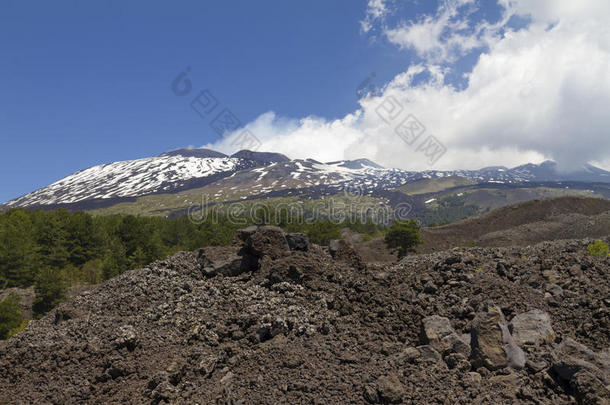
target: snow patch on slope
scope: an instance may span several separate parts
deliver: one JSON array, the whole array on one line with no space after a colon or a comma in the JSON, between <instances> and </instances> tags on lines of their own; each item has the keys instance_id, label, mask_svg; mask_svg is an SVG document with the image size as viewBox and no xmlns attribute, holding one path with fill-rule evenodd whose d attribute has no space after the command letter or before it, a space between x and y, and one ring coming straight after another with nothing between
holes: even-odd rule
<instances>
[{"instance_id":1,"label":"snow patch on slope","mask_svg":"<svg viewBox=\"0 0 610 405\"><path fill-rule=\"evenodd\" d=\"M159 156L154 157L118 162L96 166L77 172L48 186L7 203L7 206L22 206L73 203L89 199L106 199L118 197L134 197L157 192L162 192L171 189L170 183L180 183L188 180L207 177L217 173L234 170L239 166L240 159L234 158L204 158L177 156Z\"/></svg>"}]
</instances>

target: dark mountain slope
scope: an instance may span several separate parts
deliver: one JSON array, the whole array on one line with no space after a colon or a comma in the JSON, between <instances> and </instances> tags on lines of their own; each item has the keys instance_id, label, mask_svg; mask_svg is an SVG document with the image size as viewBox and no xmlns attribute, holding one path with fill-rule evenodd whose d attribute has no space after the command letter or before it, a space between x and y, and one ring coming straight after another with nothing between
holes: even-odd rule
<instances>
[{"instance_id":1,"label":"dark mountain slope","mask_svg":"<svg viewBox=\"0 0 610 405\"><path fill-rule=\"evenodd\" d=\"M208 158L224 158L228 157L226 154L212 150L208 149L200 148L192 148L188 149L184 148L163 153L158 156L181 156L185 157Z\"/></svg>"},{"instance_id":2,"label":"dark mountain slope","mask_svg":"<svg viewBox=\"0 0 610 405\"><path fill-rule=\"evenodd\" d=\"M466 219L453 224L431 228L425 228L422 235L425 243L419 248L424 252L442 250L455 246L467 246L474 243L478 246L493 246L524 245L548 240L606 236L610 234L610 201L605 199L572 197L561 197L561 198L534 200L499 208L487 214Z\"/></svg>"},{"instance_id":3,"label":"dark mountain slope","mask_svg":"<svg viewBox=\"0 0 610 405\"><path fill-rule=\"evenodd\" d=\"M247 150L241 150L230 156L233 158L237 158L255 161L264 164L283 162L291 161L289 160L291 159L284 155L279 153L265 152L259 152Z\"/></svg>"}]
</instances>

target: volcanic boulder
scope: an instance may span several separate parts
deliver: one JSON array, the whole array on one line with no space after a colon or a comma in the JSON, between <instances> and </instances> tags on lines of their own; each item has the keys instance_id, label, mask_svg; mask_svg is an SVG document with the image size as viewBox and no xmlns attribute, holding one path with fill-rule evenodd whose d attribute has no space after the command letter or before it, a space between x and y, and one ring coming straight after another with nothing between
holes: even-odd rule
<instances>
[{"instance_id":1,"label":"volcanic boulder","mask_svg":"<svg viewBox=\"0 0 610 405\"><path fill-rule=\"evenodd\" d=\"M289 247L292 251L308 251L310 242L309 238L306 234L302 233L290 233L286 235L286 239L288 243Z\"/></svg>"},{"instance_id":2,"label":"volcanic boulder","mask_svg":"<svg viewBox=\"0 0 610 405\"><path fill-rule=\"evenodd\" d=\"M429 347L443 355L445 361L450 369L457 368L467 371L471 369L471 365L468 361L471 351L470 345L465 342L456 332L453 328L449 319L436 315L425 317L422 321L422 328L420 338L421 342L425 345L420 347Z\"/></svg>"},{"instance_id":3,"label":"volcanic boulder","mask_svg":"<svg viewBox=\"0 0 610 405\"><path fill-rule=\"evenodd\" d=\"M565 338L555 349L552 354L553 360L553 365L552 369L560 380L566 382L574 391L579 402L589 404L607 404L610 397L610 354L601 352L596 353L584 345L570 338Z\"/></svg>"},{"instance_id":4,"label":"volcanic boulder","mask_svg":"<svg viewBox=\"0 0 610 405\"><path fill-rule=\"evenodd\" d=\"M476 367L485 367L490 370L495 370L509 366L516 369L521 369L525 364L525 356L522 350L514 341L509 331L503 314L500 308L489 303L484 311L478 313L473 321L472 336L471 344L473 365Z\"/></svg>"},{"instance_id":5,"label":"volcanic boulder","mask_svg":"<svg viewBox=\"0 0 610 405\"><path fill-rule=\"evenodd\" d=\"M513 338L518 345L538 345L544 343L552 343L555 337L555 334L552 328L549 314L539 310L535 309L525 313L519 314L514 317L510 324L510 328Z\"/></svg>"},{"instance_id":6,"label":"volcanic boulder","mask_svg":"<svg viewBox=\"0 0 610 405\"><path fill-rule=\"evenodd\" d=\"M404 388L395 374L391 374L384 376L380 377L377 382L378 391L380 399L385 403L393 404L402 402L402 399L405 394Z\"/></svg>"},{"instance_id":7,"label":"volcanic boulder","mask_svg":"<svg viewBox=\"0 0 610 405\"><path fill-rule=\"evenodd\" d=\"M290 253L290 248L285 233L281 228L273 226L261 226L255 231L249 234L246 240L246 246L249 252L255 257L260 258L266 256L272 259L277 259Z\"/></svg>"},{"instance_id":8,"label":"volcanic boulder","mask_svg":"<svg viewBox=\"0 0 610 405\"><path fill-rule=\"evenodd\" d=\"M254 225L248 227L237 230L235 238L237 243L240 244L246 243L249 237L253 234L258 230L258 226Z\"/></svg>"},{"instance_id":9,"label":"volcanic boulder","mask_svg":"<svg viewBox=\"0 0 610 405\"><path fill-rule=\"evenodd\" d=\"M362 269L364 266L363 260L355 249L346 241L342 239L336 239L330 241L329 246L329 252L332 257L336 260L345 262L349 264L358 269Z\"/></svg>"},{"instance_id":10,"label":"volcanic boulder","mask_svg":"<svg viewBox=\"0 0 610 405\"><path fill-rule=\"evenodd\" d=\"M201 268L203 275L210 277L220 274L224 276L236 276L246 272L256 270L257 266L257 258L250 254L248 250L243 248L237 250L233 247L207 247L199 250L197 260Z\"/></svg>"}]
</instances>

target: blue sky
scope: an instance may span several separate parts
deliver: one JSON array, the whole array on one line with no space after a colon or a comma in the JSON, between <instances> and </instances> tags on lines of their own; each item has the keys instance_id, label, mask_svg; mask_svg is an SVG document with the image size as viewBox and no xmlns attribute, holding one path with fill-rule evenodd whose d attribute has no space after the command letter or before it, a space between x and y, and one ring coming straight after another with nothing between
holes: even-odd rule
<instances>
[{"instance_id":1,"label":"blue sky","mask_svg":"<svg viewBox=\"0 0 610 405\"><path fill-rule=\"evenodd\" d=\"M397 55L390 45L371 44L370 39L360 34L359 23L364 14L367 2L350 0L330 1L184 1L173 3L157 1L5 1L0 6L0 36L2 91L0 95L0 185L0 201L4 201L48 184L77 170L100 163L148 156L179 147L213 142L218 136L189 106L188 101L172 94L169 83L186 66L191 66L191 77L194 89L207 88L244 123L266 111L272 110L289 117L313 114L331 118L341 116L357 107L356 87L373 71L380 80L391 78L405 63L406 55Z\"/></svg>"},{"instance_id":2,"label":"blue sky","mask_svg":"<svg viewBox=\"0 0 610 405\"><path fill-rule=\"evenodd\" d=\"M271 122L271 127L258 126L263 144L291 155L305 152L315 158L324 158L325 141L313 142L313 149L293 147L304 137L302 118L314 116L316 124L340 129L323 135L342 140L341 128L347 125L351 135L363 129L344 122L359 110L366 119L367 107L358 101L357 87L374 72L373 83L380 88L416 64L424 71L396 96L415 111L431 130L438 119L426 117L426 110L447 108L453 102L490 104L467 88L470 78L463 76L475 68L483 51L493 61L495 47L505 46L504 31L526 28L531 15L542 20L548 17L541 10L516 9L512 18L483 40L483 34L473 32L480 23L496 24L503 16L503 9L495 1L456 0L452 3L433 1L362 0L260 1L239 0L162 2L158 1L3 1L0 5L0 75L3 89L0 93L0 201L6 201L55 181L73 172L97 164L149 156L180 147L211 144L221 146L220 137L189 106L191 97L178 97L170 90L171 81L188 65L194 91L209 89L223 107L229 108L243 124L257 123L268 114L291 121L289 126ZM481 157L480 147L500 148L486 160L493 161L507 155L498 142L473 139L449 132L444 136L450 151L445 165L484 166L488 161L470 162L459 148L468 147ZM336 158L366 156L396 167L408 165L403 155L383 162L389 154L375 148L385 142L381 139L355 151L339 145ZM546 148L525 135L512 156L534 156L521 153L529 148L541 156ZM370 30L364 33L361 25L375 4L385 7L381 17L372 19ZM478 44L472 48L450 49L458 31L460 41L473 40ZM442 26L435 48L430 48L428 32ZM424 36L405 36L406 27L423 29ZM436 88L428 82L441 69L443 78ZM425 104L426 98L450 93L448 98ZM410 104L417 89L422 105ZM436 135L450 131L439 125ZM474 127L486 129L490 126L484 123ZM533 42L526 38L521 45Z\"/></svg>"}]
</instances>

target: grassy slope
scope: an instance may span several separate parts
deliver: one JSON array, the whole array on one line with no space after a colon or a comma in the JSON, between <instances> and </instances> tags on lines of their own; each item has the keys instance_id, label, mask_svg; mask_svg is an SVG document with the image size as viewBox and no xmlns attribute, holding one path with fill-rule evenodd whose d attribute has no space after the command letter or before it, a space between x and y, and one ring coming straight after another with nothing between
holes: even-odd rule
<instances>
[{"instance_id":1,"label":"grassy slope","mask_svg":"<svg viewBox=\"0 0 610 405\"><path fill-rule=\"evenodd\" d=\"M294 210L293 212L309 213L317 218L326 218L330 216L340 216L346 213L361 213L369 207L387 207L387 201L383 199L364 196L355 198L348 198L342 194L316 199L305 198L301 200L297 197L280 197L245 200L242 195L236 193L230 205L246 212L249 212L262 204L270 205L272 211L279 210ZM160 216L164 216L177 211L185 212L191 207L201 207L203 203L216 203L215 208L224 213L229 204L223 203L223 199L214 196L208 197L193 193L194 189L188 193L182 193L174 195L153 195L138 198L135 202L125 202L109 207L90 211L94 215L125 214Z\"/></svg>"},{"instance_id":2,"label":"grassy slope","mask_svg":"<svg viewBox=\"0 0 610 405\"><path fill-rule=\"evenodd\" d=\"M414 181L397 188L396 190L404 193L408 195L416 195L440 192L447 189L459 186L472 185L477 183L475 181L465 178L457 176L449 176L451 177L446 177L434 179L422 179Z\"/></svg>"}]
</instances>

